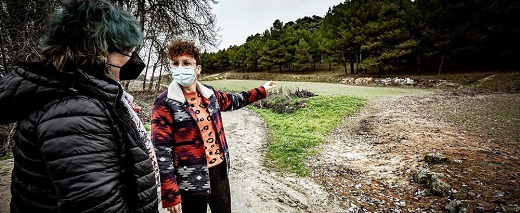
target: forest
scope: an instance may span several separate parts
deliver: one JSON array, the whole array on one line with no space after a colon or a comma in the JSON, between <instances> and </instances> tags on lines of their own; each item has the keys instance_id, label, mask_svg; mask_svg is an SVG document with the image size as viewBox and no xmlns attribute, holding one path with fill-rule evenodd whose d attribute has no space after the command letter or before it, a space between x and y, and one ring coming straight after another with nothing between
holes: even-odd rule
<instances>
[{"instance_id":1,"label":"forest","mask_svg":"<svg viewBox=\"0 0 520 213\"><path fill-rule=\"evenodd\" d=\"M515 70L519 68L520 51L520 1L474 0L458 0L454 1L444 0L348 0L343 3L331 7L324 17L317 16L305 17L285 23L275 20L271 27L262 32L249 36L244 44L227 48L214 53L203 54L203 66L207 70L214 72L233 70L252 72L266 71L271 72L299 71L303 73L308 70L315 71L317 63L328 64L329 70L332 64L341 65L346 74L363 73L369 70L381 74L388 71L394 74L403 74L442 73L448 68L454 70Z\"/></svg>"},{"instance_id":2,"label":"forest","mask_svg":"<svg viewBox=\"0 0 520 213\"><path fill-rule=\"evenodd\" d=\"M202 56L202 65L207 73L212 73L233 70L244 72L283 72L304 73L316 70L319 63L319 69L331 69L333 65L341 67L346 74L373 72L381 74L401 74L448 73L452 70L519 70L520 63L520 2L511 0L455 0L347 0L339 5L331 5L325 16L304 17L285 23L275 19L270 29L249 36L243 44L212 52L205 52ZM162 76L170 68L163 49L171 39L180 37L194 40L204 50L217 46L220 38L216 24L217 18L212 12L212 5L219 3L214 0L112 0L115 4L133 13L140 22L146 37L140 52L148 66L143 76ZM1 0L0 5L0 74L5 74L16 62L39 59L39 40L43 32L46 17L59 6L59 0ZM153 77L142 82L145 88L145 81L154 81Z\"/></svg>"}]
</instances>

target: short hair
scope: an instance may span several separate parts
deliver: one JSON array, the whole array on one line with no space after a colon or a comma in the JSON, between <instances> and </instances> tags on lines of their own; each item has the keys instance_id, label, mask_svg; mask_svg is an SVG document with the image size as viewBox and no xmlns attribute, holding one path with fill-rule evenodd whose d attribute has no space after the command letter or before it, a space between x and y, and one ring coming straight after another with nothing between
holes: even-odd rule
<instances>
[{"instance_id":1,"label":"short hair","mask_svg":"<svg viewBox=\"0 0 520 213\"><path fill-rule=\"evenodd\" d=\"M103 58L107 56L109 52L118 51L128 51L135 47L140 46L143 42L143 33L136 18L129 13L121 10L105 0L69 0L60 7L62 8L49 17L42 40L42 55L44 59L53 63L57 68L61 70L69 66L76 66L80 63L87 61L98 64L104 64Z\"/></svg>"},{"instance_id":2,"label":"short hair","mask_svg":"<svg viewBox=\"0 0 520 213\"><path fill-rule=\"evenodd\" d=\"M174 40L168 45L167 50L167 54L170 60L173 60L173 58L179 56L184 55L188 55L194 57L196 61L196 64L199 65L200 63L200 53L198 48L196 47L194 42L192 41L177 39L178 40Z\"/></svg>"}]
</instances>

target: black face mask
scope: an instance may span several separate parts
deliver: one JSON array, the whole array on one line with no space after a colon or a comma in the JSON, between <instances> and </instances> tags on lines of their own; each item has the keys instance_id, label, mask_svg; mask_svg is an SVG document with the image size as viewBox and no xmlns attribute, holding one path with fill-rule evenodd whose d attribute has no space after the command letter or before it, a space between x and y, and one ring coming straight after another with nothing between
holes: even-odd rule
<instances>
[{"instance_id":1,"label":"black face mask","mask_svg":"<svg viewBox=\"0 0 520 213\"><path fill-rule=\"evenodd\" d=\"M119 76L120 80L132 80L137 79L146 66L142 60L137 53L138 52L132 52L132 55L128 55L120 52L119 53L124 55L130 57L130 60L120 67L115 65L109 64L107 64L111 66L120 68L120 72Z\"/></svg>"}]
</instances>

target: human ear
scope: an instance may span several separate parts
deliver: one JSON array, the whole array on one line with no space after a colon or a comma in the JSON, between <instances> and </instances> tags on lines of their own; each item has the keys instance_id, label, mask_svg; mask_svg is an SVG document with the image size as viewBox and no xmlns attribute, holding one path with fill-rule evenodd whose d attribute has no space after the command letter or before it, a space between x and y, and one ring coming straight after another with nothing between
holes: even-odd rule
<instances>
[{"instance_id":1,"label":"human ear","mask_svg":"<svg viewBox=\"0 0 520 213\"><path fill-rule=\"evenodd\" d=\"M202 67L201 65L197 65L195 71L196 74L199 75L201 73Z\"/></svg>"}]
</instances>

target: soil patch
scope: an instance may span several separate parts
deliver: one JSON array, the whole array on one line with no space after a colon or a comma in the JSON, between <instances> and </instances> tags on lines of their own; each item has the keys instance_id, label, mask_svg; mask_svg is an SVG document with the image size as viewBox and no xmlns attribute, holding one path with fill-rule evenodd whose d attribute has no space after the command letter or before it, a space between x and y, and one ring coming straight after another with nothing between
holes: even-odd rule
<instances>
[{"instance_id":1,"label":"soil patch","mask_svg":"<svg viewBox=\"0 0 520 213\"><path fill-rule=\"evenodd\" d=\"M398 211L446 211L445 206L452 200L457 199L468 205L468 210L472 212L505 211L517 211L520 203L520 184L517 180L520 174L518 131L520 124L513 115L503 118L497 113L491 114L486 110L477 111L474 107L476 103L486 106L494 104L483 100L505 100L513 105L503 105L499 109L491 108L500 111L519 111L518 105L513 104L520 101L520 95L516 94L503 95L499 94L483 95L473 95L450 93L425 94L374 100L356 116L347 119L342 127L334 130L328 142L319 147L321 152L316 158L310 161L309 165L312 169L312 176L330 192L357 211L393 212ZM432 195L426 186L413 182L412 175L422 168L443 174L442 180L450 185L451 189L445 197ZM489 125L479 125L483 128L470 128L482 120L502 118L510 130L503 133L487 129ZM430 153L439 153L458 163L429 165L423 158ZM461 112L469 112L472 116L466 120ZM493 137L483 137L483 134L492 132Z\"/></svg>"}]
</instances>

